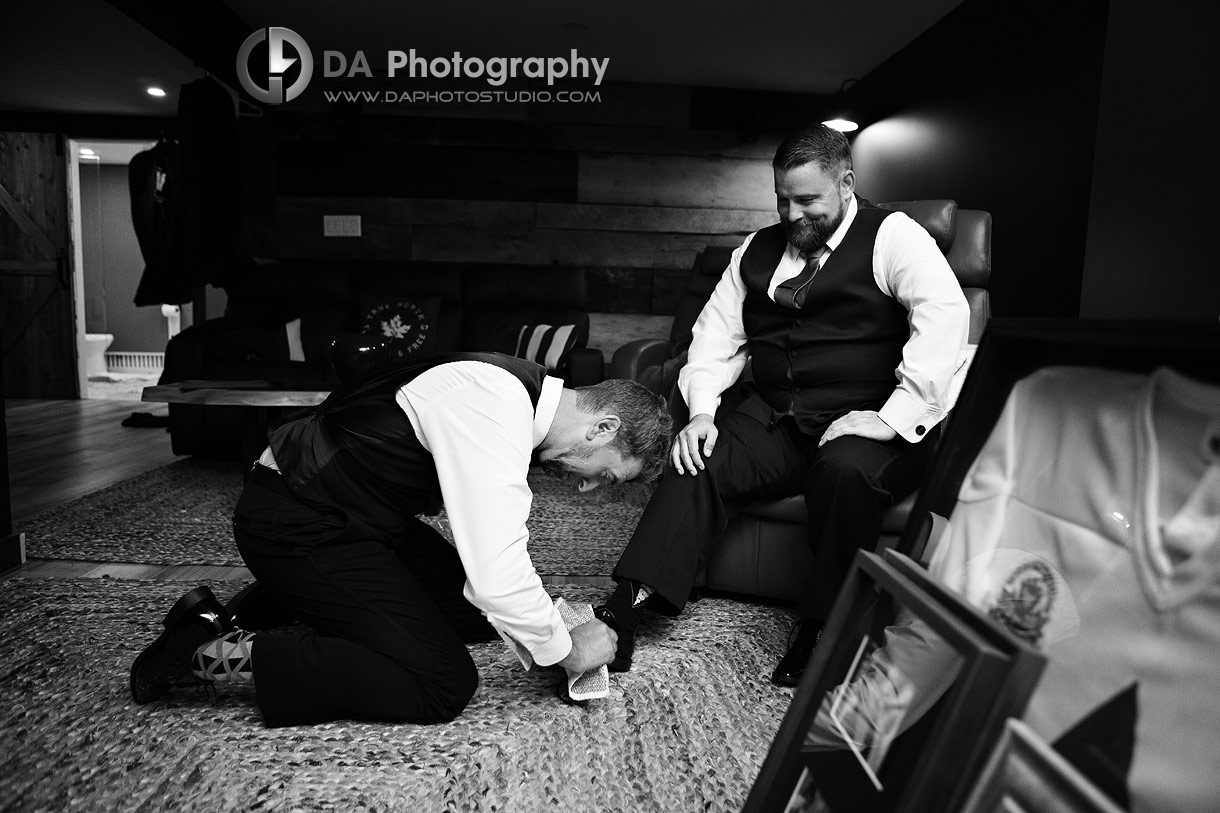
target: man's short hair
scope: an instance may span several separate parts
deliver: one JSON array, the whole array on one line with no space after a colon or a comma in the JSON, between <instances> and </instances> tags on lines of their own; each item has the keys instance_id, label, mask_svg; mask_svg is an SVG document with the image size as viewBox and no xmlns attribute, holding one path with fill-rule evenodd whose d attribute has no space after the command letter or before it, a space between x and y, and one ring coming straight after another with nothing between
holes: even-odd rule
<instances>
[{"instance_id":1,"label":"man's short hair","mask_svg":"<svg viewBox=\"0 0 1220 813\"><path fill-rule=\"evenodd\" d=\"M773 169L777 171L788 171L797 167L816 162L823 170L836 170L842 172L852 168L852 158L850 145L843 133L821 124L808 126L790 134L783 139L777 149L773 162Z\"/></svg>"},{"instance_id":2,"label":"man's short hair","mask_svg":"<svg viewBox=\"0 0 1220 813\"><path fill-rule=\"evenodd\" d=\"M585 412L617 415L621 422L616 438L612 445L626 458L640 459L642 466L638 481L649 482L656 480L663 471L671 440L673 421L665 398L653 393L639 383L625 379L609 379L597 384L576 388L577 407Z\"/></svg>"}]
</instances>

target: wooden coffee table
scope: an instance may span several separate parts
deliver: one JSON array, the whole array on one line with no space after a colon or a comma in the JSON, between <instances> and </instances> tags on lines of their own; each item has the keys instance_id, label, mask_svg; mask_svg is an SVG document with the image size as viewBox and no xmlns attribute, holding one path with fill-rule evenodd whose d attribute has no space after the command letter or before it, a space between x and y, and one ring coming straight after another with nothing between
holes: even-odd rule
<instances>
[{"instance_id":1,"label":"wooden coffee table","mask_svg":"<svg viewBox=\"0 0 1220 813\"><path fill-rule=\"evenodd\" d=\"M141 401L154 403L185 404L204 406L236 406L241 408L242 436L241 441L243 458L254 460L265 449L268 420L273 411L286 408L303 408L318 405L329 395L329 391L276 389L268 382L246 381L184 380L173 384L149 386L142 390Z\"/></svg>"}]
</instances>

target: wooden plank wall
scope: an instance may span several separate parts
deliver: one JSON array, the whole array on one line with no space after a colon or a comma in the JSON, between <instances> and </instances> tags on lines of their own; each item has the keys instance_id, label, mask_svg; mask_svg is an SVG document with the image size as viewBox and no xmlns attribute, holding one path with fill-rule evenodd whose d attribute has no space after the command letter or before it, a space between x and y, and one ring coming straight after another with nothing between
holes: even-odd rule
<instances>
[{"instance_id":1,"label":"wooden plank wall","mask_svg":"<svg viewBox=\"0 0 1220 813\"><path fill-rule=\"evenodd\" d=\"M633 330L631 315L645 335L664 335L696 252L708 244L735 245L749 232L776 221L770 163L778 138L690 125L689 90L637 86L613 89L605 105L500 109L463 110L460 117L437 110L411 114L364 109L292 114L277 113L243 121L246 187L244 221L247 252L254 256L560 266L588 275L593 311L615 317L599 321L619 332ZM361 238L323 237L323 215L361 215ZM594 338L612 348L633 335Z\"/></svg>"}]
</instances>

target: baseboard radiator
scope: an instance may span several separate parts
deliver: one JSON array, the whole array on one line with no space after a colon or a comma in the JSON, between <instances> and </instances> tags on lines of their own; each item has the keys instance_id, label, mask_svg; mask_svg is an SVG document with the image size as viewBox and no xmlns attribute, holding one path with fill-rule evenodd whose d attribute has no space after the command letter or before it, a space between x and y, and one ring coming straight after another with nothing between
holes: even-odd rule
<instances>
[{"instance_id":1,"label":"baseboard radiator","mask_svg":"<svg viewBox=\"0 0 1220 813\"><path fill-rule=\"evenodd\" d=\"M117 352L107 351L105 355L107 371L111 373L160 373L164 367L164 352Z\"/></svg>"}]
</instances>

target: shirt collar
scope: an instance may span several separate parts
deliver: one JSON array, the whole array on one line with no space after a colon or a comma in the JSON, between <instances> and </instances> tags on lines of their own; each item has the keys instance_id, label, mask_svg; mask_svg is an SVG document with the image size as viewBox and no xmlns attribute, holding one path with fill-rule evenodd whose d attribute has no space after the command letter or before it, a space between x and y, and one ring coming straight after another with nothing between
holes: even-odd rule
<instances>
[{"instance_id":1,"label":"shirt collar","mask_svg":"<svg viewBox=\"0 0 1220 813\"><path fill-rule=\"evenodd\" d=\"M549 432L558 408L563 388L563 380L546 375L542 385L542 389L535 412L533 427L533 448L537 448L543 441Z\"/></svg>"}]
</instances>

